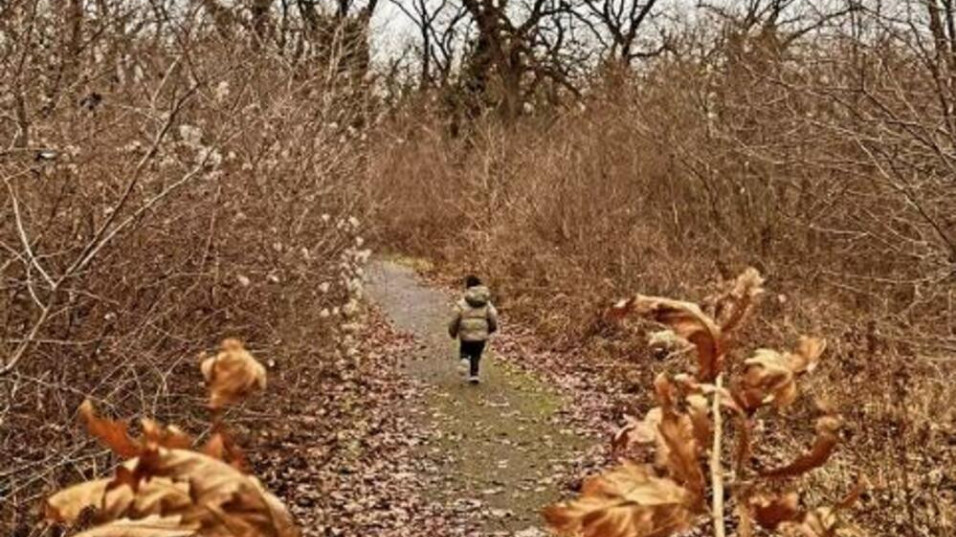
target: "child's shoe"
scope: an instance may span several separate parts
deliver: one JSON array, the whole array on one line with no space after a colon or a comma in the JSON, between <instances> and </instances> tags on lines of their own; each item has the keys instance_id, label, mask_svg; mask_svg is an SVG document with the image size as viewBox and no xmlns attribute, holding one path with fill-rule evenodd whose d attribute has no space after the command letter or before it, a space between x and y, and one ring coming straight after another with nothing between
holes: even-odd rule
<instances>
[{"instance_id":1,"label":"child's shoe","mask_svg":"<svg viewBox=\"0 0 956 537\"><path fill-rule=\"evenodd\" d=\"M468 379L469 383L475 385L479 384L480 380L479 376L475 375L470 375Z\"/></svg>"},{"instance_id":2,"label":"child's shoe","mask_svg":"<svg viewBox=\"0 0 956 537\"><path fill-rule=\"evenodd\" d=\"M468 358L461 358L458 365L458 369L459 373L463 374L467 373L470 367L470 362Z\"/></svg>"}]
</instances>

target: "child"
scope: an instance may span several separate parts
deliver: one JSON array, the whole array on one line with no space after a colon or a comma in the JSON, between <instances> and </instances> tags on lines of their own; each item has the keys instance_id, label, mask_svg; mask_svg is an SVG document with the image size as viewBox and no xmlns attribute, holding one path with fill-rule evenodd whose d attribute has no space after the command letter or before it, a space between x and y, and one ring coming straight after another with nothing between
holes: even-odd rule
<instances>
[{"instance_id":1,"label":"child","mask_svg":"<svg viewBox=\"0 0 956 537\"><path fill-rule=\"evenodd\" d=\"M463 297L456 305L455 314L448 326L450 337L460 339L460 357L463 368L469 366L470 373L468 379L470 383L475 384L479 383L479 362L487 340L498 328L498 321L497 312L494 306L490 301L490 291L476 276L470 275L465 280L466 291Z\"/></svg>"}]
</instances>

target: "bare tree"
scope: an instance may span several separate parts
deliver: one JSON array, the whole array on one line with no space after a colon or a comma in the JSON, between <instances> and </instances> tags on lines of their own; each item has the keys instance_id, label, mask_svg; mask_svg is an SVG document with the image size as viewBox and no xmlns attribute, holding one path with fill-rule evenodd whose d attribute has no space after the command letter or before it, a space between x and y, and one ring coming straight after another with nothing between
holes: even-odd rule
<instances>
[{"instance_id":1,"label":"bare tree","mask_svg":"<svg viewBox=\"0 0 956 537\"><path fill-rule=\"evenodd\" d=\"M432 8L427 0L392 0L393 4L400 9L403 13L417 28L420 41L419 50L420 71L419 78L419 88L423 89L436 85L444 87L450 79L465 30L461 27L467 12L462 4L457 4L452 0L441 0Z\"/></svg>"},{"instance_id":2,"label":"bare tree","mask_svg":"<svg viewBox=\"0 0 956 537\"><path fill-rule=\"evenodd\" d=\"M557 78L561 76L560 72L541 68L538 64L539 45L549 41L539 38L547 20L568 12L570 6L561 0L532 0L519 6L493 0L463 0L463 4L467 10L476 28L476 33L463 66L462 81L463 89L471 103L472 115L489 102L507 119L514 119L520 115L525 101L525 80L537 70L538 74ZM551 41L552 44L563 40Z\"/></svg>"},{"instance_id":3,"label":"bare tree","mask_svg":"<svg viewBox=\"0 0 956 537\"><path fill-rule=\"evenodd\" d=\"M610 57L614 58L627 68L635 59L656 56L668 47L667 35L662 32L657 43L647 49L639 47L642 33L653 21L653 15L657 0L647 0L643 2L636 0L583 0L582 6L573 11L579 20L589 28Z\"/></svg>"}]
</instances>

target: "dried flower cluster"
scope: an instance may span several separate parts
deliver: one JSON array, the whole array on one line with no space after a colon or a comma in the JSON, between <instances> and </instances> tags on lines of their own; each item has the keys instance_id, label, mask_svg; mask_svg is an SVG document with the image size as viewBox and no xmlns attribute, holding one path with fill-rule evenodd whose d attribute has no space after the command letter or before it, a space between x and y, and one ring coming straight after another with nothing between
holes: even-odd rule
<instances>
[{"instance_id":1,"label":"dried flower cluster","mask_svg":"<svg viewBox=\"0 0 956 537\"><path fill-rule=\"evenodd\" d=\"M803 337L795 351L787 352L759 349L740 363L732 362L732 335L750 315L763 291L763 280L757 271L750 268L737 278L732 290L712 300L714 315L707 315L697 304L639 295L615 305L607 313L608 318L619 321L633 313L668 326L669 336L652 335L656 342L678 347L688 344L696 348L697 364L695 374L659 375L654 387L658 405L640 419L630 417L614 438L614 450L623 455L646 446L653 446L653 463L642 465L626 460L620 466L586 481L578 499L548 507L544 514L551 528L560 535L583 535L587 537L633 537L670 535L700 524L710 514L716 535L724 535L728 519L724 512L724 486L728 487L737 515L737 536L753 536L755 524L766 530L807 537L833 537L853 530L841 524L839 513L853 502L858 491L832 508L802 509L792 480L826 463L838 444L839 417L828 409L816 421L816 437L810 449L788 464L764 469L751 454L756 441L753 418L758 412L773 413L787 409L797 398L797 376L813 370L826 346L822 339ZM722 445L732 429L723 425L728 417L733 427L732 473L725 475ZM733 373L726 388L723 382L728 373Z\"/></svg>"},{"instance_id":2,"label":"dried flower cluster","mask_svg":"<svg viewBox=\"0 0 956 537\"><path fill-rule=\"evenodd\" d=\"M345 365L357 366L359 356L356 334L363 328L361 302L364 297L364 282L365 268L371 256L371 250L363 247L366 243L360 232L360 221L353 216L339 221L335 226L349 237L348 245L342 250L337 268L337 279L336 284L344 290L344 303L335 307L329 312L323 312L323 318L334 317L335 324L334 328L339 362ZM323 283L323 292L328 292L331 287L330 283Z\"/></svg>"},{"instance_id":3,"label":"dried flower cluster","mask_svg":"<svg viewBox=\"0 0 956 537\"><path fill-rule=\"evenodd\" d=\"M81 407L79 413L89 432L124 460L110 477L91 480L70 487L51 496L46 502L46 517L52 522L88 527L76 537L191 537L296 537L298 533L286 508L253 477L243 472L241 455L224 432L218 431L199 449L192 449L193 439L174 426L163 426L151 420L142 420L142 437L136 438L129 434L127 422L99 418L88 399ZM238 403L253 392L265 387L265 370L237 339L226 339L218 355L202 360L201 369L210 393L210 405L214 410Z\"/></svg>"}]
</instances>

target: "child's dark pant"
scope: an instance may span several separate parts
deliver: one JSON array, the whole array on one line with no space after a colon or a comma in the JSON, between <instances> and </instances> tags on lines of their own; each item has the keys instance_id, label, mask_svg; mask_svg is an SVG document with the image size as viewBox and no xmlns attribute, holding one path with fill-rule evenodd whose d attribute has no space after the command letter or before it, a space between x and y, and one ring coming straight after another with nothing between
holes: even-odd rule
<instances>
[{"instance_id":1,"label":"child's dark pant","mask_svg":"<svg viewBox=\"0 0 956 537\"><path fill-rule=\"evenodd\" d=\"M479 372L479 364L485 345L486 341L461 341L460 348L460 355L462 359L466 358L469 360L471 376L477 376Z\"/></svg>"}]
</instances>

